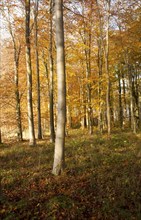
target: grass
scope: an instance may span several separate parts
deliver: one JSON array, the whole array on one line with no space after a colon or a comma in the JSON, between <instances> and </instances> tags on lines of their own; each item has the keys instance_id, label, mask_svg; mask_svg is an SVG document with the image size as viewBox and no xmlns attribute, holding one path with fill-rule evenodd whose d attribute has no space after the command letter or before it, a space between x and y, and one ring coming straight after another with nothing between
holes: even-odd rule
<instances>
[{"instance_id":1,"label":"grass","mask_svg":"<svg viewBox=\"0 0 141 220\"><path fill-rule=\"evenodd\" d=\"M93 219L100 220L98 219L116 220L141 219L141 167L140 148L141 136L130 133L122 132L114 132L109 140L106 135L95 134L91 137L85 132L78 130L72 130L66 140L66 168L64 173L60 176L56 177L51 174L53 159L54 146L47 140L39 141L37 147L29 147L27 142L20 143L2 144L0 147L0 166L2 181L2 189L3 193L0 204L0 219L8 220L31 219L41 219L45 220L62 219Z\"/></svg>"}]
</instances>

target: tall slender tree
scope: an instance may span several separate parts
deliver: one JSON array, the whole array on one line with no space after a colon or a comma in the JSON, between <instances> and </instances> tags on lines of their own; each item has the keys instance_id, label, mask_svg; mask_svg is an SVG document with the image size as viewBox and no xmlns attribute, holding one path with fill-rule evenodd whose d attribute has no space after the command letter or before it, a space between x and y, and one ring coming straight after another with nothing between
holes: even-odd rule
<instances>
[{"instance_id":1,"label":"tall slender tree","mask_svg":"<svg viewBox=\"0 0 141 220\"><path fill-rule=\"evenodd\" d=\"M122 93L121 78L121 70L119 70L117 74L118 78L118 89L119 103L119 119L120 127L122 130L123 126L123 114L122 99Z\"/></svg>"},{"instance_id":2,"label":"tall slender tree","mask_svg":"<svg viewBox=\"0 0 141 220\"><path fill-rule=\"evenodd\" d=\"M49 39L49 45L50 43L49 50L49 54L50 68L50 72L49 89L49 100L50 116L50 140L51 142L55 142L55 137L54 120L54 111L53 104L54 102L53 97L54 99L53 92L53 74L54 70L53 53L53 0L50 0L50 22Z\"/></svg>"},{"instance_id":3,"label":"tall slender tree","mask_svg":"<svg viewBox=\"0 0 141 220\"><path fill-rule=\"evenodd\" d=\"M57 128L55 144L54 162L53 167L53 174L55 175L59 175L63 169L64 167L64 158L65 136L66 113L66 85L65 66L65 61L64 42L64 34L63 15L63 0L56 0L55 2L55 6L56 26L56 38L57 58L57 66L58 86L58 107L57 124Z\"/></svg>"},{"instance_id":4,"label":"tall slender tree","mask_svg":"<svg viewBox=\"0 0 141 220\"><path fill-rule=\"evenodd\" d=\"M38 24L37 20L38 16L38 0L35 0L34 15L34 22L35 30L34 34L35 44L35 51L36 65L36 69L37 85L37 107L38 123L38 139L42 139L42 134L41 119L41 105L40 90L40 80L39 65L39 60L38 45Z\"/></svg>"},{"instance_id":5,"label":"tall slender tree","mask_svg":"<svg viewBox=\"0 0 141 220\"><path fill-rule=\"evenodd\" d=\"M32 74L31 61L31 57L30 40L30 0L25 0L25 32L26 50L26 61L27 79L27 101L28 113L28 117L29 135L29 145L34 146L36 142L35 139L34 123L33 112L32 95Z\"/></svg>"},{"instance_id":6,"label":"tall slender tree","mask_svg":"<svg viewBox=\"0 0 141 220\"><path fill-rule=\"evenodd\" d=\"M106 18L107 16L106 23L106 41L105 56L105 65L107 80L107 88L106 97L107 113L107 121L108 131L108 135L112 134L111 133L111 118L110 103L110 83L111 85L110 81L109 66L109 26L110 12L110 8L111 0L106 0Z\"/></svg>"},{"instance_id":7,"label":"tall slender tree","mask_svg":"<svg viewBox=\"0 0 141 220\"><path fill-rule=\"evenodd\" d=\"M99 31L97 43L98 45L98 78L99 76L98 84L98 88L99 104L98 120L98 124L99 130L102 134L103 130L103 126L102 115L102 83L103 67L103 27L102 14L100 8L99 2L100 1L96 0L97 13L98 17L98 33Z\"/></svg>"}]
</instances>

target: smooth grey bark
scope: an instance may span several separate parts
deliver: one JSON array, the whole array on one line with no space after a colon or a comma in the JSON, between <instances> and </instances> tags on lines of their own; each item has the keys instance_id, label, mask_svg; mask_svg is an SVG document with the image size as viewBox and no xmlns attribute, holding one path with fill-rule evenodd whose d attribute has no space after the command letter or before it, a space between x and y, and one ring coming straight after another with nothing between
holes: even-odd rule
<instances>
[{"instance_id":1,"label":"smooth grey bark","mask_svg":"<svg viewBox=\"0 0 141 220\"><path fill-rule=\"evenodd\" d=\"M65 60L64 41L64 34L63 15L63 1L61 0L56 0L55 2L55 6L56 26L56 39L57 59L57 69L58 89L58 107L57 111L58 115L57 116L57 128L55 144L54 161L53 167L53 171L52 171L54 175L59 175L63 169L64 167L64 160L65 136L66 113L66 85L65 66Z\"/></svg>"},{"instance_id":2,"label":"smooth grey bark","mask_svg":"<svg viewBox=\"0 0 141 220\"><path fill-rule=\"evenodd\" d=\"M26 13L25 22L25 32L26 50L26 61L27 79L27 99L28 117L29 135L29 145L34 146L36 143L35 138L34 123L33 112L32 95L32 75L31 60L30 37L30 0L26 0L25 3L25 15Z\"/></svg>"},{"instance_id":3,"label":"smooth grey bark","mask_svg":"<svg viewBox=\"0 0 141 220\"><path fill-rule=\"evenodd\" d=\"M110 6L111 0L106 0L107 9L106 7L107 12L106 31L106 41L105 56L105 65L107 80L107 85L106 98L107 114L107 123L108 135L112 134L111 133L111 118L110 103L110 83L111 85L110 81L109 68L109 20L110 16L109 12L110 10Z\"/></svg>"},{"instance_id":4,"label":"smooth grey bark","mask_svg":"<svg viewBox=\"0 0 141 220\"><path fill-rule=\"evenodd\" d=\"M37 119L38 129L38 139L42 139L42 134L41 117L41 106L40 89L40 78L39 65L39 61L38 44L38 24L37 20L38 16L38 0L35 0L34 17L34 24L35 30L34 34L35 46L35 55L36 69L37 85L37 115L38 121Z\"/></svg>"},{"instance_id":5,"label":"smooth grey bark","mask_svg":"<svg viewBox=\"0 0 141 220\"><path fill-rule=\"evenodd\" d=\"M50 22L49 39L49 45L50 43L49 52L50 69L49 86L49 100L50 116L50 140L52 143L55 142L55 137L54 120L54 105L53 107L54 102L53 87L53 76L54 70L53 53L53 31L52 27L53 23L52 25L53 13L53 0L50 0Z\"/></svg>"}]
</instances>

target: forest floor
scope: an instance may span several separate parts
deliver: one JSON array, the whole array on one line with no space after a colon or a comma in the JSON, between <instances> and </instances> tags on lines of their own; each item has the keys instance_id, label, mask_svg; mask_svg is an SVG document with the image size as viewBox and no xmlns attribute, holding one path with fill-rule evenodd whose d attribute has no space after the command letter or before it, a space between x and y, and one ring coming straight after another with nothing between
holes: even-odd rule
<instances>
[{"instance_id":1,"label":"forest floor","mask_svg":"<svg viewBox=\"0 0 141 220\"><path fill-rule=\"evenodd\" d=\"M134 135L130 132L123 132L115 131L109 139L106 134L102 135L95 133L92 137L86 132L78 130L72 130L66 140L66 168L62 175L57 177L52 175L51 170L52 170L54 146L49 143L49 139L38 141L37 147L29 147L28 142L0 144L0 163L2 192L3 194L0 203L0 219L9 220L29 219L54 220L67 220L72 219L81 220L85 219L102 220L126 220L130 219L141 220L141 134Z\"/></svg>"}]
</instances>

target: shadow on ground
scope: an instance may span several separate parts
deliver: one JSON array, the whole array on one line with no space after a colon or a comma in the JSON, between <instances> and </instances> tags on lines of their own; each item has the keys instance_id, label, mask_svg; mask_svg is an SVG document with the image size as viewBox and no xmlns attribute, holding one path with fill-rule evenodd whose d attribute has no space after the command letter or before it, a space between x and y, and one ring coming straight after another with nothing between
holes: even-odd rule
<instances>
[{"instance_id":1,"label":"shadow on ground","mask_svg":"<svg viewBox=\"0 0 141 220\"><path fill-rule=\"evenodd\" d=\"M28 147L26 143L18 143L1 149L1 154L0 159L3 193L4 197L1 201L1 209L0 214L2 219L14 220L17 219L100 219L141 219L141 195L140 191L141 185L141 159L138 155L140 141L140 137L134 135L130 133L114 133L109 140L106 135L102 136L98 134L91 137L87 133L83 134L75 131L75 133L69 135L66 140L66 168L62 176L54 177L51 173L53 158L54 145L50 145L48 141L43 141L34 148Z\"/></svg>"}]
</instances>

